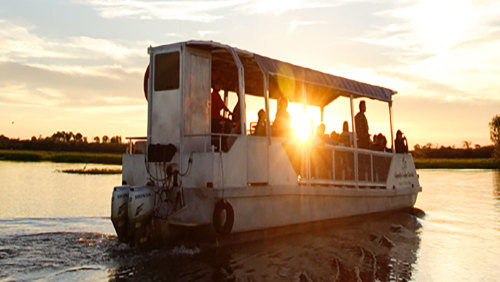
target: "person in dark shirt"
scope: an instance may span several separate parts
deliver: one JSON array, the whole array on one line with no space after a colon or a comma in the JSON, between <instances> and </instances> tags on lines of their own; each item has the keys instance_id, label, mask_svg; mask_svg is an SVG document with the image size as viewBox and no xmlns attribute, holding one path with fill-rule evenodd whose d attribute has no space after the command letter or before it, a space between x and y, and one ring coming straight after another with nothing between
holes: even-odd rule
<instances>
[{"instance_id":1,"label":"person in dark shirt","mask_svg":"<svg viewBox=\"0 0 500 282\"><path fill-rule=\"evenodd\" d=\"M254 135L259 136L266 136L266 112L262 109L260 109L258 113L258 121L256 125Z\"/></svg>"},{"instance_id":2,"label":"person in dark shirt","mask_svg":"<svg viewBox=\"0 0 500 282\"><path fill-rule=\"evenodd\" d=\"M240 102L238 99L238 101L233 109L232 114L232 133L240 133L241 131L241 125Z\"/></svg>"},{"instance_id":3,"label":"person in dark shirt","mask_svg":"<svg viewBox=\"0 0 500 282\"><path fill-rule=\"evenodd\" d=\"M212 132L222 132L222 124L223 118L220 113L223 109L227 111L231 114L230 110L228 109L222 100L219 94L220 88L216 85L214 85L213 90L211 94L211 112L212 128Z\"/></svg>"},{"instance_id":4,"label":"person in dark shirt","mask_svg":"<svg viewBox=\"0 0 500 282\"><path fill-rule=\"evenodd\" d=\"M398 130L396 134L395 145L396 153L408 153L408 145L406 137L405 137L401 131L402 130Z\"/></svg>"},{"instance_id":5,"label":"person in dark shirt","mask_svg":"<svg viewBox=\"0 0 500 282\"><path fill-rule=\"evenodd\" d=\"M278 108L277 110L275 119L273 123L272 130L272 135L277 136L283 137L288 135L290 132L290 119L291 121L290 115L287 111L288 103L288 99L284 97L281 97L278 102Z\"/></svg>"},{"instance_id":6,"label":"person in dark shirt","mask_svg":"<svg viewBox=\"0 0 500 282\"><path fill-rule=\"evenodd\" d=\"M357 139L357 144L358 148L362 148L366 149L369 148L370 143L370 139L368 123L366 117L364 113L366 112L366 105L364 100L362 100L359 104L359 112L356 114L355 119L355 123Z\"/></svg>"}]
</instances>

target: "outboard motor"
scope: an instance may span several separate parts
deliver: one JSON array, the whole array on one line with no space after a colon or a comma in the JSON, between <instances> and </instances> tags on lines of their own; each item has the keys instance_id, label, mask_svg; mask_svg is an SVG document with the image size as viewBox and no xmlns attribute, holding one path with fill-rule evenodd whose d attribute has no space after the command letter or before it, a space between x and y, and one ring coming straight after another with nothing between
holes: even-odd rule
<instances>
[{"instance_id":1,"label":"outboard motor","mask_svg":"<svg viewBox=\"0 0 500 282\"><path fill-rule=\"evenodd\" d=\"M128 202L130 187L129 185L123 185L114 187L112 196L111 211L111 219L116 232L120 241L126 242L128 237L127 235L128 227Z\"/></svg>"},{"instance_id":2,"label":"outboard motor","mask_svg":"<svg viewBox=\"0 0 500 282\"><path fill-rule=\"evenodd\" d=\"M150 226L152 215L154 208L154 193L151 186L135 186L130 188L130 191L128 197L128 209L129 231L130 241L137 245L139 245L147 241L150 236Z\"/></svg>"}]
</instances>

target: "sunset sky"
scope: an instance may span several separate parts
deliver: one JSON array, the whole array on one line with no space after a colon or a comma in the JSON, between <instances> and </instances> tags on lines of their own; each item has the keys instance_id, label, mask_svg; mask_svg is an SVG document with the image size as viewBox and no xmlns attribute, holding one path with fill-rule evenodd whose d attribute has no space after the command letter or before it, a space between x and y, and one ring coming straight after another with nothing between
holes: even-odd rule
<instances>
[{"instance_id":1,"label":"sunset sky","mask_svg":"<svg viewBox=\"0 0 500 282\"><path fill-rule=\"evenodd\" d=\"M146 134L146 103L142 89L144 71L148 63L147 47L195 39L217 41L266 56L353 79L390 88L399 92L394 97L394 128L401 128L406 134L411 145L428 143L461 146L464 140L483 145L490 144L488 123L495 114L500 114L500 1L427 0L321 1L279 0L194 1L80 0L0 0L0 133L10 137L28 138L40 135L45 136L61 130L77 132L90 137L107 135L142 136ZM371 133L386 132L387 106L369 102L367 113ZM327 125L327 131L340 131L342 118ZM337 109L333 107L326 117L335 117Z\"/></svg>"}]
</instances>

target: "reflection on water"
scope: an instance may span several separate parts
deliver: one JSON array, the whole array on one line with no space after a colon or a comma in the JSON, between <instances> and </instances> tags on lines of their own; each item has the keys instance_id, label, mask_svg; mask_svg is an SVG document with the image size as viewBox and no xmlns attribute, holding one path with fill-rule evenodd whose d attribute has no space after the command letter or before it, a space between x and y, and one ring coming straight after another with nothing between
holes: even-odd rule
<instances>
[{"instance_id":1,"label":"reflection on water","mask_svg":"<svg viewBox=\"0 0 500 282\"><path fill-rule=\"evenodd\" d=\"M69 168L81 168L81 164L17 163L0 161L0 194L4 200L0 206L0 279L27 280L45 279L54 280L101 280L114 279L157 280L285 280L314 281L318 280L361 281L398 281L413 280L418 281L469 280L494 281L500 277L498 263L500 256L500 172L492 170L418 170L424 191L419 196L416 206L426 212L393 213L305 226L298 233L267 238L263 240L230 245L217 249L191 244L176 245L154 250L134 250L118 242L109 219L110 200L112 187L120 183L120 175L93 176L60 174L55 170Z\"/></svg>"},{"instance_id":2,"label":"reflection on water","mask_svg":"<svg viewBox=\"0 0 500 282\"><path fill-rule=\"evenodd\" d=\"M121 183L121 175L78 175L59 172L64 169L81 169L86 164L73 164L42 162L31 163L27 162L18 162L0 161L0 194L3 201L0 205L0 218L11 217L33 217L110 216L110 205L112 188ZM120 166L112 165L103 165L87 164L87 168L101 167L112 168L120 168Z\"/></svg>"},{"instance_id":3,"label":"reflection on water","mask_svg":"<svg viewBox=\"0 0 500 282\"><path fill-rule=\"evenodd\" d=\"M9 261L0 272L0 278L15 279L45 279L72 280L78 277L103 279L107 276L112 279L132 278L139 280L235 280L295 280L304 281L331 280L352 281L360 279L364 281L377 280L411 280L420 240L419 235L420 224L414 215L402 213L373 216L369 218L324 224L312 226L308 232L276 237L258 241L228 246L217 249L193 245L189 246L182 245L153 250L134 250L120 244L115 236L96 233L70 232L57 232L10 236L0 239L0 261Z\"/></svg>"},{"instance_id":4,"label":"reflection on water","mask_svg":"<svg viewBox=\"0 0 500 282\"><path fill-rule=\"evenodd\" d=\"M373 217L368 220L349 221L312 227L310 232L288 235L214 249L207 249L197 252L197 247L186 247L153 251L140 255L141 259L129 261L121 261L118 269L109 273L117 278L129 275L139 279L195 280L202 278L213 280L289 280L309 281L328 280L353 281L359 279L366 281L377 279L382 281L393 280L411 280L412 268L415 262L419 243L418 231L420 225L414 216L407 213L396 214Z\"/></svg>"},{"instance_id":5,"label":"reflection on water","mask_svg":"<svg viewBox=\"0 0 500 282\"><path fill-rule=\"evenodd\" d=\"M497 181L499 176L499 171L491 170L419 170L420 180L424 190L420 195L416 205L427 213L424 221L422 219L422 234L415 275L416 280L425 281L432 280L436 281L451 280L469 281L473 280L490 281L497 280L500 275L498 264L500 257L500 218L499 199L495 194L498 189Z\"/></svg>"},{"instance_id":6,"label":"reflection on water","mask_svg":"<svg viewBox=\"0 0 500 282\"><path fill-rule=\"evenodd\" d=\"M495 196L496 200L500 200L500 170L496 170L494 174L494 188L493 192Z\"/></svg>"}]
</instances>

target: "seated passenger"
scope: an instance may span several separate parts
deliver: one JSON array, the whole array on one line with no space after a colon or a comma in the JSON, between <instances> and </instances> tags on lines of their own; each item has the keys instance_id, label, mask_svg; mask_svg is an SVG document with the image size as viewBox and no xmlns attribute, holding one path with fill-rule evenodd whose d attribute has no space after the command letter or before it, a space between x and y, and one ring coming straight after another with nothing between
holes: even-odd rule
<instances>
[{"instance_id":1,"label":"seated passenger","mask_svg":"<svg viewBox=\"0 0 500 282\"><path fill-rule=\"evenodd\" d=\"M330 136L325 135L325 128L326 130L324 123L322 123L317 127L316 132L316 137L322 142L327 144L331 144L332 143L329 137Z\"/></svg>"},{"instance_id":2,"label":"seated passenger","mask_svg":"<svg viewBox=\"0 0 500 282\"><path fill-rule=\"evenodd\" d=\"M402 130L398 130L396 136L395 143L395 147L396 153L408 153L408 146L406 137L405 137L401 131Z\"/></svg>"},{"instance_id":3,"label":"seated passenger","mask_svg":"<svg viewBox=\"0 0 500 282\"><path fill-rule=\"evenodd\" d=\"M374 135L373 139L374 139L373 143L371 147L373 150L385 152L389 150L386 148L387 143L387 139L386 138L383 134L379 133L379 134Z\"/></svg>"},{"instance_id":4,"label":"seated passenger","mask_svg":"<svg viewBox=\"0 0 500 282\"><path fill-rule=\"evenodd\" d=\"M259 136L266 136L266 112L262 109L260 109L258 113L258 120L255 129L254 135Z\"/></svg>"},{"instance_id":5,"label":"seated passenger","mask_svg":"<svg viewBox=\"0 0 500 282\"><path fill-rule=\"evenodd\" d=\"M343 126L343 130L341 134L340 133L339 144L340 144L344 146L352 146L353 142L352 144L353 139L352 134L353 133L349 132L349 126L347 121L344 121Z\"/></svg>"},{"instance_id":6,"label":"seated passenger","mask_svg":"<svg viewBox=\"0 0 500 282\"><path fill-rule=\"evenodd\" d=\"M331 144L338 145L340 141L339 142L340 138L340 134L335 131L332 131L330 135Z\"/></svg>"},{"instance_id":7,"label":"seated passenger","mask_svg":"<svg viewBox=\"0 0 500 282\"><path fill-rule=\"evenodd\" d=\"M275 136L283 137L289 135L290 131L290 115L287 111L288 103L288 99L284 97L281 97L278 101L278 108L277 110L275 119L272 126L272 135Z\"/></svg>"}]
</instances>

